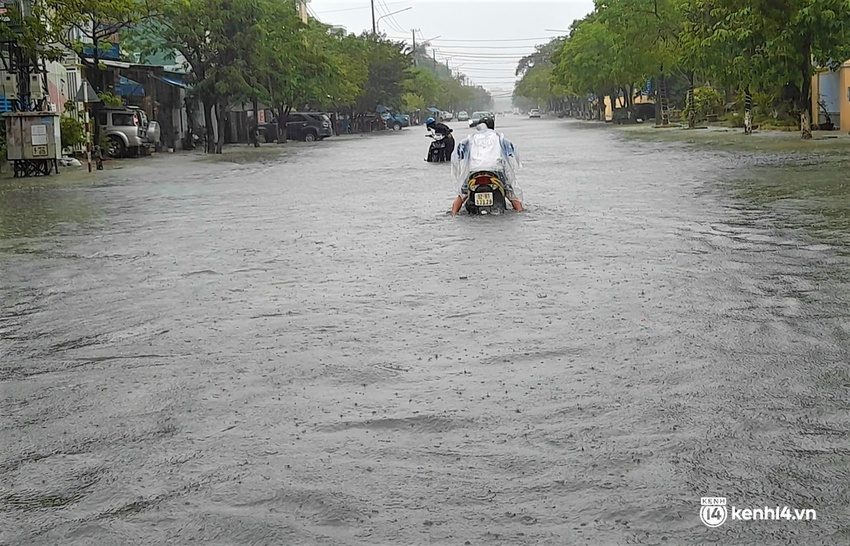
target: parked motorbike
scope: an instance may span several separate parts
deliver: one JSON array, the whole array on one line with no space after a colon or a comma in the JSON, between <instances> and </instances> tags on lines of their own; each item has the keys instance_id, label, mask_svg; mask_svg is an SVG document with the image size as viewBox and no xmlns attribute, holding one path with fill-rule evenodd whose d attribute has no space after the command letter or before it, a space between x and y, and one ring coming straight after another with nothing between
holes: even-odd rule
<instances>
[{"instance_id":1,"label":"parked motorbike","mask_svg":"<svg viewBox=\"0 0 850 546\"><path fill-rule=\"evenodd\" d=\"M438 133L425 135L425 136L434 140L430 145L426 161L431 162L447 162L451 161L451 155L453 150L449 149L449 145L452 141L444 135Z\"/></svg>"},{"instance_id":2,"label":"parked motorbike","mask_svg":"<svg viewBox=\"0 0 850 546\"><path fill-rule=\"evenodd\" d=\"M507 200L505 186L499 175L493 172L483 171L470 174L468 185L469 193L465 205L467 212L474 215L496 215L504 213L507 209Z\"/></svg>"}]
</instances>

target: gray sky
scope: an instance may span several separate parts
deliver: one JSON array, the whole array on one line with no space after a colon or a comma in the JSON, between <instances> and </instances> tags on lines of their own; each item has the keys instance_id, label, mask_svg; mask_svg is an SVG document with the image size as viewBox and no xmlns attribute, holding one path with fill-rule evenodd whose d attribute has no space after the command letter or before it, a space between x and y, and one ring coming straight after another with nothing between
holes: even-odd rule
<instances>
[{"instance_id":1,"label":"gray sky","mask_svg":"<svg viewBox=\"0 0 850 546\"><path fill-rule=\"evenodd\" d=\"M438 37L432 41L438 61L449 60L449 66L465 74L475 83L487 88L497 100L497 109L507 108L509 101L499 101L499 97L510 97L515 79L514 73L518 59L534 51L535 44L541 44L564 32L551 32L546 29L567 29L574 20L582 17L593 9L593 0L494 1L484 0L374 0L379 30L388 34L390 38L412 41L412 29L417 29L417 41ZM325 23L345 26L348 31L358 33L372 28L370 0L310 0L308 5L312 14ZM381 17L407 8L411 9L386 17Z\"/></svg>"}]
</instances>

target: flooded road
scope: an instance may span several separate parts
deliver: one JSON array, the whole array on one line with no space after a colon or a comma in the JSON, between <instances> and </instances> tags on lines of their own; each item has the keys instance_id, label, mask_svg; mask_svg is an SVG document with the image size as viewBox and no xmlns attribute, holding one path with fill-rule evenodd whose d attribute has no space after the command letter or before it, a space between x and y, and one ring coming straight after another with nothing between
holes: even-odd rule
<instances>
[{"instance_id":1,"label":"flooded road","mask_svg":"<svg viewBox=\"0 0 850 546\"><path fill-rule=\"evenodd\" d=\"M563 121L507 117L497 121L523 154L522 183L529 212L490 218L446 215L454 196L448 165L426 164L424 129L290 145L279 159L241 165L173 156L137 161L92 181L0 180L0 543L37 545L142 544L368 545L685 544L847 544L850 540L850 374L848 363L850 263L838 250L783 227L777 215L733 198L727 184L747 172L751 159L668 144L627 142L611 129ZM730 507L816 509L817 521L731 521L714 530L699 521L701 496L727 497Z\"/></svg>"}]
</instances>

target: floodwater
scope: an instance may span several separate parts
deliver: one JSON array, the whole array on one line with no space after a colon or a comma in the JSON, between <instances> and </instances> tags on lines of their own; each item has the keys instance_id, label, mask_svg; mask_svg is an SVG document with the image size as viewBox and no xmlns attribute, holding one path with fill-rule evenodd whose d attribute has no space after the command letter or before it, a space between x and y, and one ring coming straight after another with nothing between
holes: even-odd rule
<instances>
[{"instance_id":1,"label":"floodwater","mask_svg":"<svg viewBox=\"0 0 850 546\"><path fill-rule=\"evenodd\" d=\"M747 174L752 158L670 144L626 142L612 129L565 121L507 117L498 121L523 154L522 183L529 212L488 218L446 215L453 197L448 165L426 164L424 129L290 145L279 159L241 165L176 156L127 161L125 168L93 176L0 182L0 543L36 545L206 545L847 544L850 540L850 371L847 364L850 333L850 265L839 248L810 239L771 211L738 198L729 183ZM726 497L730 507L816 509L816 521L731 521L713 530L700 521L700 497Z\"/></svg>"}]
</instances>

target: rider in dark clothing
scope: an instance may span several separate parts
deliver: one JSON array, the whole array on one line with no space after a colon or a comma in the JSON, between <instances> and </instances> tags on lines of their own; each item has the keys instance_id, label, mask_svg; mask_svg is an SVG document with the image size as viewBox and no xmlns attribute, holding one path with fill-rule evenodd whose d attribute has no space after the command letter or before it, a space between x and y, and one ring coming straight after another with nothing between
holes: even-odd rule
<instances>
[{"instance_id":1,"label":"rider in dark clothing","mask_svg":"<svg viewBox=\"0 0 850 546\"><path fill-rule=\"evenodd\" d=\"M450 160L455 148L455 141L452 135L453 130L445 124L437 121L433 118L428 118L426 121L426 127L438 134L443 135L447 146L444 149L444 154L443 161L450 161Z\"/></svg>"}]
</instances>

